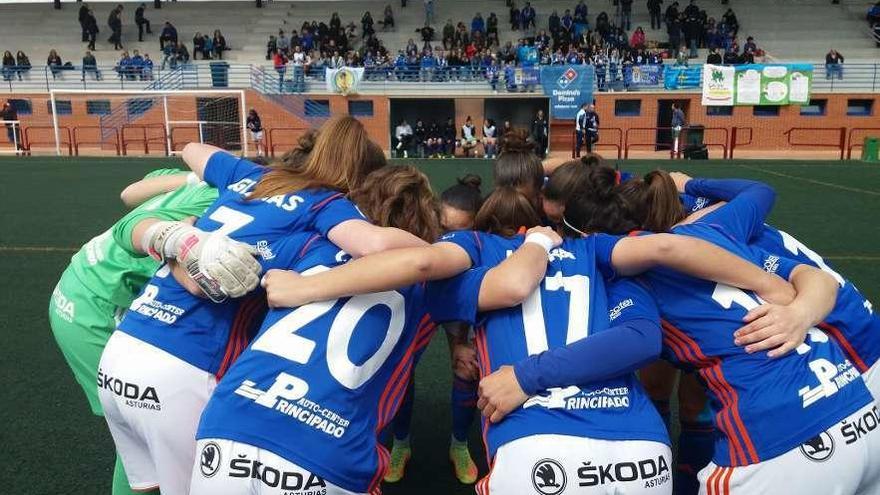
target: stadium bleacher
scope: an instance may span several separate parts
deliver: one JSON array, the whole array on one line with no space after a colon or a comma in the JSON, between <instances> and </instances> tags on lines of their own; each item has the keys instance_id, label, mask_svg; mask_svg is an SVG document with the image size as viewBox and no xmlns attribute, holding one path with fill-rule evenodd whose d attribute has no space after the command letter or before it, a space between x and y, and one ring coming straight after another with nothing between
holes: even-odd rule
<instances>
[{"instance_id":1,"label":"stadium bleacher","mask_svg":"<svg viewBox=\"0 0 880 495\"><path fill-rule=\"evenodd\" d=\"M154 60L160 59L158 33L164 21L169 20L177 27L181 40L191 47L192 36L196 31L209 32L220 28L232 49L223 57L231 62L265 64L266 42L270 34L297 28L306 20L328 21L330 12L337 11L345 24L354 21L360 31L360 17L368 10L379 21L387 1L359 0L332 3L309 1L267 2L262 9L255 8L253 2L222 2L222 8L203 2L169 2L160 10L155 10L149 1L146 15L153 24L154 33L138 43L133 13L139 2L123 2L123 43L127 49L151 54ZM837 6L825 0L789 0L778 2L766 2L759 0L739 0L732 5L739 19L741 46L747 35L755 36L759 46L778 61L821 61L831 46L846 56L847 62L874 61L877 57L877 49L863 18L870 3L864 1L844 0ZM79 64L86 46L79 42L78 4L65 2L63 10L53 10L49 4L0 4L0 15L13 21L5 24L0 50L25 50L34 65L41 65L50 49L56 49L64 61ZM468 24L476 11L485 16L494 11L499 17L499 38L504 42L518 39L523 34L512 31L507 23L507 5L499 0L437 0L435 8L436 45L440 43L439 33L447 19ZM424 23L424 10L419 2L411 2L405 9L393 1L396 28L377 35L391 52L404 47L410 38L420 41L416 30ZM92 5L101 30L95 55L99 64L114 64L120 55L106 42L110 32L106 22L110 9L116 4L100 2ZM575 6L575 0L535 1L538 28L546 28L548 16L554 8L560 13ZM718 20L728 6L716 0L703 0L696 4ZM650 27L649 17L643 2L634 2L633 29L637 26ZM587 2L591 21L603 10L613 14L610 2L592 0ZM646 30L647 39L666 42L665 30ZM700 58L705 59L705 51L701 51Z\"/></svg>"}]
</instances>

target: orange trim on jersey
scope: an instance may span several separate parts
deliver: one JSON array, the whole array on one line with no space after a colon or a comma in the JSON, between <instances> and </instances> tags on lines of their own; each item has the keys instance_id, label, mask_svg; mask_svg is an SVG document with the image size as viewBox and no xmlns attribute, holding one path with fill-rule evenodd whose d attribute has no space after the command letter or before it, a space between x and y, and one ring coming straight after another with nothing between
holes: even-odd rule
<instances>
[{"instance_id":1,"label":"orange trim on jersey","mask_svg":"<svg viewBox=\"0 0 880 495\"><path fill-rule=\"evenodd\" d=\"M261 310L261 306L265 303L265 296L252 295L243 302L236 313L232 323L223 358L216 374L215 375L218 381L222 378L247 345L248 343L248 332L252 325L256 323L254 316Z\"/></svg>"},{"instance_id":2,"label":"orange trim on jersey","mask_svg":"<svg viewBox=\"0 0 880 495\"><path fill-rule=\"evenodd\" d=\"M520 235L526 234L526 233L528 229L524 226L520 226L518 230L517 229L517 234Z\"/></svg>"},{"instance_id":3,"label":"orange trim on jersey","mask_svg":"<svg viewBox=\"0 0 880 495\"><path fill-rule=\"evenodd\" d=\"M321 237L321 235L319 234L315 234L309 238L301 250L298 255L298 259L303 257L314 242L315 241Z\"/></svg>"},{"instance_id":4,"label":"orange trim on jersey","mask_svg":"<svg viewBox=\"0 0 880 495\"><path fill-rule=\"evenodd\" d=\"M476 348L481 379L487 376L491 373L491 365L489 357L486 333L485 327L479 327L474 329L475 335L474 341ZM484 452L486 453L487 465L492 466L492 459L489 448L487 435L489 426L489 422L487 418L481 414L481 436L484 446Z\"/></svg>"},{"instance_id":5,"label":"orange trim on jersey","mask_svg":"<svg viewBox=\"0 0 880 495\"><path fill-rule=\"evenodd\" d=\"M390 415L388 410L389 406L393 401L392 398L399 393L399 389L403 386L408 385L408 379L407 370L411 364L411 358L415 348L419 332L430 320L430 316L426 314L420 322L416 335L400 361L390 376L385 388L380 397L378 405L376 433L378 434L384 426L385 418Z\"/></svg>"},{"instance_id":6,"label":"orange trim on jersey","mask_svg":"<svg viewBox=\"0 0 880 495\"><path fill-rule=\"evenodd\" d=\"M729 402L725 406L732 418L735 426L735 431L742 439L745 449L740 444L737 435L727 436L733 440L733 444L738 450L737 454L742 457L743 463L730 463L734 466L752 464L760 461L755 448L740 416L738 404L738 395L735 390L726 380L721 369L721 361L717 357L710 358L704 355L696 341L685 333L665 320L661 324L670 336L674 336L689 349L695 358L692 363L699 365L700 373L709 385L711 377L725 394L718 396L724 400L725 395Z\"/></svg>"},{"instance_id":7,"label":"orange trim on jersey","mask_svg":"<svg viewBox=\"0 0 880 495\"><path fill-rule=\"evenodd\" d=\"M627 237L635 237L639 236L646 231L640 230L633 230L627 234Z\"/></svg>"},{"instance_id":8,"label":"orange trim on jersey","mask_svg":"<svg viewBox=\"0 0 880 495\"><path fill-rule=\"evenodd\" d=\"M864 362L840 329L832 325L823 322L817 325L817 327L831 335L838 343L859 371L861 373L865 373L869 368Z\"/></svg>"},{"instance_id":9,"label":"orange trim on jersey","mask_svg":"<svg viewBox=\"0 0 880 495\"><path fill-rule=\"evenodd\" d=\"M368 487L368 493L373 494L381 494L381 485L380 485L388 466L390 456L384 446L380 444L376 444L376 449L378 461L378 468Z\"/></svg>"},{"instance_id":10,"label":"orange trim on jersey","mask_svg":"<svg viewBox=\"0 0 880 495\"><path fill-rule=\"evenodd\" d=\"M715 415L716 423L718 427L727 437L731 439L732 444L729 450L731 464L738 463L740 459L733 457L740 452L738 440L735 435L730 434L732 430L731 421L727 413L728 396L722 389L720 385L712 374L706 374L703 377L706 381L708 387L717 395L724 406L720 412ZM681 340L669 329L664 324L664 344L671 348L679 360L683 362L695 364L701 364Z\"/></svg>"},{"instance_id":11,"label":"orange trim on jersey","mask_svg":"<svg viewBox=\"0 0 880 495\"><path fill-rule=\"evenodd\" d=\"M328 204L332 201L340 198L346 196L342 193L338 192L334 194L315 204L311 207L310 211L316 211L322 208Z\"/></svg>"}]
</instances>

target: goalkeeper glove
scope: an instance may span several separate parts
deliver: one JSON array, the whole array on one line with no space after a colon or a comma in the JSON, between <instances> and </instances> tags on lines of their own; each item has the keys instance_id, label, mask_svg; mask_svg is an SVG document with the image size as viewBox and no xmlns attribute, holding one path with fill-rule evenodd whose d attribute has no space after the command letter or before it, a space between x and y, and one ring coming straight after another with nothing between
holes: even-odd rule
<instances>
[{"instance_id":1,"label":"goalkeeper glove","mask_svg":"<svg viewBox=\"0 0 880 495\"><path fill-rule=\"evenodd\" d=\"M224 302L229 297L235 298L243 296L257 286L262 268L255 258L256 251L252 247L221 234L206 232L183 222L173 221L164 221L156 223L148 228L141 240L142 249L151 256L162 262L174 258L185 268L192 279L214 303Z\"/></svg>"}]
</instances>

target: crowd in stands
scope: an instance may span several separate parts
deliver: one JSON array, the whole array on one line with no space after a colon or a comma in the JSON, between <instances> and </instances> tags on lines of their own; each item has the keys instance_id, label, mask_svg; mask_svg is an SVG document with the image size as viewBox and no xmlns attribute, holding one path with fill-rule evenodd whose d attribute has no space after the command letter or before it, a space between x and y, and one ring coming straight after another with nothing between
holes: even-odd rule
<instances>
[{"instance_id":1,"label":"crowd in stands","mask_svg":"<svg viewBox=\"0 0 880 495\"><path fill-rule=\"evenodd\" d=\"M609 8L592 18L585 0L578 0L572 9L550 11L545 25L539 25L537 9L528 1L519 6L515 0L507 0L509 9L506 21L519 39L502 41L499 36L500 17L493 11L485 15L478 11L469 21L448 19L439 31L433 28L433 0L424 0L425 23L404 47L386 48L376 32L395 29L394 10L389 3L375 20L370 11L363 12L359 26L351 20L345 23L335 11L328 21L314 20L303 22L299 30L281 30L268 38L265 58L272 61L281 82L289 81L302 90L305 77L311 74L321 75L324 69L346 66L364 67L366 80L409 80L414 81L485 80L495 89L503 88L509 91L534 90L527 76L518 86L512 83L514 71L540 65L589 64L595 67L599 89L630 86L631 66L659 65L672 57L679 66L698 56L698 49L708 49L707 64L741 64L762 61L766 55L751 35L740 47L738 18L729 7L719 20L711 17L692 0L682 9L679 1L647 0L646 6L651 20L650 28L631 25L634 0L613 0ZM221 59L229 46L219 29L211 35L198 32L193 36L191 53L172 22L166 21L158 34L162 69L199 60ZM100 76L93 61L98 24L93 11L85 2L78 11L83 41L89 44L82 71ZM153 73L135 69L149 56L130 56L124 51L116 67L120 78L141 80ZM122 51L122 17L124 9L120 3L111 11L107 23L111 33L108 41ZM20 77L30 68L9 54L2 59L4 80ZM153 33L144 3L135 9L134 21L138 28L138 39ZM842 55L830 55L825 59L833 77L841 74ZM867 12L867 19L874 30L880 30L880 6L879 2ZM55 78L63 67L57 54L46 62ZM655 34L664 29L667 40L663 41Z\"/></svg>"},{"instance_id":2,"label":"crowd in stands","mask_svg":"<svg viewBox=\"0 0 880 495\"><path fill-rule=\"evenodd\" d=\"M23 51L19 50L14 57L11 52L7 50L4 53L2 63L2 74L4 81L9 81L16 77L20 80L22 80L22 75L30 71L32 66L30 61L26 54Z\"/></svg>"}]
</instances>

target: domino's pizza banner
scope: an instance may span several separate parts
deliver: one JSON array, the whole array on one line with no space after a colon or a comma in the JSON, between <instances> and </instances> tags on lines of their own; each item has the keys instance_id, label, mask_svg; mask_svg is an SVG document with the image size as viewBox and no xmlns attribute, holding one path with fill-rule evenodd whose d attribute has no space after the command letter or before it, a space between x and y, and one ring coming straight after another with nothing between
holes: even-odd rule
<instances>
[{"instance_id":1,"label":"domino's pizza banner","mask_svg":"<svg viewBox=\"0 0 880 495\"><path fill-rule=\"evenodd\" d=\"M574 120L578 111L583 103L589 103L593 101L593 92L595 73L592 66L584 65L573 65L569 66L547 66L541 67L540 78L545 95L550 98L550 114L552 118L559 119Z\"/></svg>"},{"instance_id":2,"label":"domino's pizza banner","mask_svg":"<svg viewBox=\"0 0 880 495\"><path fill-rule=\"evenodd\" d=\"M702 104L708 106L805 105L809 104L813 74L813 66L808 64L748 64L750 65L726 66L705 65L702 76Z\"/></svg>"}]
</instances>

